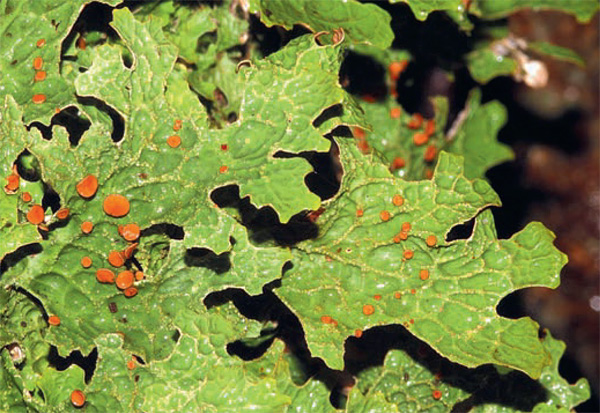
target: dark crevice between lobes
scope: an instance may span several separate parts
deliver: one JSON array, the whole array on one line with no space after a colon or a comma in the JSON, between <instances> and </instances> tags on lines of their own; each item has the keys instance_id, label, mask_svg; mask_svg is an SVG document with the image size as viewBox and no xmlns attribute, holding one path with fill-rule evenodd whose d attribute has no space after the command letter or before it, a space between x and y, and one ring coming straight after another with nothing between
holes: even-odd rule
<instances>
[{"instance_id":1,"label":"dark crevice between lobes","mask_svg":"<svg viewBox=\"0 0 600 413\"><path fill-rule=\"evenodd\" d=\"M168 238L178 240L183 240L185 233L182 227L174 224L168 223L159 223L151 226L142 230L139 237L143 237L153 235L158 235L162 234L167 236Z\"/></svg>"},{"instance_id":2,"label":"dark crevice between lobes","mask_svg":"<svg viewBox=\"0 0 600 413\"><path fill-rule=\"evenodd\" d=\"M191 248L186 251L184 259L185 265L192 267L202 267L210 270L219 275L227 272L231 269L230 252L224 252L217 255L212 250L205 248Z\"/></svg>"},{"instance_id":3,"label":"dark crevice between lobes","mask_svg":"<svg viewBox=\"0 0 600 413\"><path fill-rule=\"evenodd\" d=\"M18 293L23 295L29 299L38 309L42 314L42 316L47 323L48 320L48 316L47 312L40 299L38 298L30 292L21 287L17 287L13 289Z\"/></svg>"},{"instance_id":4,"label":"dark crevice between lobes","mask_svg":"<svg viewBox=\"0 0 600 413\"><path fill-rule=\"evenodd\" d=\"M244 290L231 288L209 294L204 300L204 304L208 309L231 302L244 317L263 322L264 326L259 337L240 339L228 344L227 349L229 353L244 360L256 359L265 353L276 338L285 342L285 352L289 362L295 366L296 373L291 377L296 385L301 386L310 379L321 381L333 392L337 389L347 388L355 382L350 375L344 372L330 369L326 366L322 359L312 357L308 348L302 326L299 320L290 310L271 290L281 285L281 279L270 282L263 287L263 293L255 296L248 295ZM292 264L288 262L283 266L283 273L292 268Z\"/></svg>"},{"instance_id":5,"label":"dark crevice between lobes","mask_svg":"<svg viewBox=\"0 0 600 413\"><path fill-rule=\"evenodd\" d=\"M50 365L59 371L63 371L69 368L70 366L75 365L79 366L85 373L85 382L87 385L91 381L97 365L98 355L98 351L95 346L90 353L86 357L78 350L74 350L66 357L60 356L56 347L52 345L47 358Z\"/></svg>"},{"instance_id":6,"label":"dark crevice between lobes","mask_svg":"<svg viewBox=\"0 0 600 413\"><path fill-rule=\"evenodd\" d=\"M123 117L113 108L101 100L97 98L89 96L78 96L77 99L78 103L95 107L109 116L112 122L112 127L111 138L113 142L118 143L123 139L124 135L125 122Z\"/></svg>"},{"instance_id":7,"label":"dark crevice between lobes","mask_svg":"<svg viewBox=\"0 0 600 413\"><path fill-rule=\"evenodd\" d=\"M31 255L35 255L40 253L43 249L40 243L33 243L19 247L14 251L5 255L0 262L0 279L2 278L2 274L4 274L9 268L13 267L17 264L22 260ZM9 223L5 225L14 225Z\"/></svg>"},{"instance_id":8,"label":"dark crevice between lobes","mask_svg":"<svg viewBox=\"0 0 600 413\"><path fill-rule=\"evenodd\" d=\"M475 217L465 222L454 226L453 226L449 232L447 233L445 241L449 242L457 240L464 240L468 239L472 236L474 228L475 222Z\"/></svg>"},{"instance_id":9,"label":"dark crevice between lobes","mask_svg":"<svg viewBox=\"0 0 600 413\"><path fill-rule=\"evenodd\" d=\"M326 153L310 151L295 154L283 151L279 151L273 155L276 158L302 158L309 162L314 171L310 173L305 177L305 183L309 190L319 196L322 201L332 198L339 190L343 172L339 156L339 147L329 134L327 137L331 142L330 150Z\"/></svg>"},{"instance_id":10,"label":"dark crevice between lobes","mask_svg":"<svg viewBox=\"0 0 600 413\"><path fill-rule=\"evenodd\" d=\"M473 407L492 403L522 411L531 411L536 404L548 400L548 393L541 384L519 371L513 371L507 374L500 374L494 366L488 364L475 368L468 368L442 357L428 345L411 334L408 329L400 325L389 325L365 330L360 338L352 337L346 341L345 351L345 371L355 376L370 368L383 365L387 353L391 350L401 350L420 368L424 368L430 371L432 375L431 384L434 389L443 383L463 390L471 395L453 406L452 412L470 411ZM401 379L405 383L417 379L410 374L419 373L417 369L405 370Z\"/></svg>"},{"instance_id":11,"label":"dark crevice between lobes","mask_svg":"<svg viewBox=\"0 0 600 413\"><path fill-rule=\"evenodd\" d=\"M69 32L61 43L61 62L65 60L77 61L76 56L67 55L66 51L70 49L73 43L76 42L77 48L82 49L86 48L85 34L91 32L101 32L100 40L89 46L95 46L105 43L108 39L117 40L119 39L118 33L111 27L113 7L94 1L85 5Z\"/></svg>"},{"instance_id":12,"label":"dark crevice between lobes","mask_svg":"<svg viewBox=\"0 0 600 413\"><path fill-rule=\"evenodd\" d=\"M250 197L240 198L238 185L227 185L229 186L220 187L212 191L210 195L212 201L220 208L235 208L239 213L241 222L248 230L250 239L253 243L260 244L274 241L277 245L286 246L293 245L303 240L314 238L318 235L318 227L307 218L306 212L302 212L293 216L286 225L281 223L277 214L273 208L269 207L256 208L250 201Z\"/></svg>"},{"instance_id":13,"label":"dark crevice between lobes","mask_svg":"<svg viewBox=\"0 0 600 413\"><path fill-rule=\"evenodd\" d=\"M71 106L62 110L53 116L48 127L40 122L33 122L27 127L29 131L34 128L39 130L44 140L53 140L53 126L59 126L64 127L68 133L69 141L72 147L76 147L79 143L84 133L88 130L92 123L87 119L79 115L79 109L73 106Z\"/></svg>"},{"instance_id":14,"label":"dark crevice between lobes","mask_svg":"<svg viewBox=\"0 0 600 413\"><path fill-rule=\"evenodd\" d=\"M343 114L343 105L338 103L329 107L322 111L320 115L312 122L314 128L318 129L322 124L328 120L332 119L336 117L341 117Z\"/></svg>"}]
</instances>

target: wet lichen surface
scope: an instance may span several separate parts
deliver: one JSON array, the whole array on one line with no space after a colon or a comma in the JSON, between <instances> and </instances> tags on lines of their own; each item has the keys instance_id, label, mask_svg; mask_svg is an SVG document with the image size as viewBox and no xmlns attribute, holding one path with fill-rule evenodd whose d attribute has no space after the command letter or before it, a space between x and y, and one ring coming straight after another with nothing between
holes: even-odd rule
<instances>
[{"instance_id":1,"label":"wet lichen surface","mask_svg":"<svg viewBox=\"0 0 600 413\"><path fill-rule=\"evenodd\" d=\"M577 55L550 45L530 46L503 31L486 31L520 7L453 0L437 9L417 0L402 4L272 0L226 1L221 3L161 2L121 4L116 0L80 4L45 0L32 4L8 1L0 6L6 24L0 28L3 78L0 82L0 175L5 181L0 197L0 269L0 410L13 411L412 411L572 409L590 396L586 379L570 384L558 372L565 345L528 317L512 319L498 312L505 297L531 286L557 288L567 257L554 246L555 235L539 222L528 223L508 237L499 237L491 207L500 207L500 198L484 173L515 156L496 136L507 121L507 110L472 82L504 74L533 87L528 71L535 51L577 64ZM420 106L410 99L415 72L425 57L403 34L421 26L420 40L440 17L455 33L446 39L459 44L472 29L477 39L437 62L446 82L462 86L459 74L473 76L461 102L440 95ZM599 8L584 0L563 10L584 22ZM377 70L365 77L363 63ZM446 63L454 57L464 72Z\"/></svg>"}]
</instances>

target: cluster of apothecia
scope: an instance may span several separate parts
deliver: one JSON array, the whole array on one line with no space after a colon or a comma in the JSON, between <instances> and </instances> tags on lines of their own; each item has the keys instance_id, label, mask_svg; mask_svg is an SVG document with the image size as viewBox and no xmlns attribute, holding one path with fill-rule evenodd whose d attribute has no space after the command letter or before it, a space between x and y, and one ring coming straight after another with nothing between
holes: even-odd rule
<instances>
[{"instance_id":1,"label":"cluster of apothecia","mask_svg":"<svg viewBox=\"0 0 600 413\"><path fill-rule=\"evenodd\" d=\"M434 119L425 120L420 113L415 113L405 122L405 126L409 129L414 131L412 138L413 144L419 147L428 144L430 137L436 132L436 125ZM409 63L405 60L392 62L388 67L388 71L391 83L390 94L393 98L397 98L396 84L401 74L406 68ZM366 137L366 132L357 126L353 130L353 134L357 141L357 146L363 153L367 153L371 150ZM425 162L430 163L434 161L438 152L436 146L432 144L427 146L423 154L423 158ZM401 157L395 157L391 162L390 169L392 172L406 167L406 160ZM402 114L402 108L398 106L390 108L390 117L393 119L399 119ZM362 99L369 103L373 103L378 100L370 96L367 96ZM432 175L432 170L427 169L425 173L426 178L430 179Z\"/></svg>"},{"instance_id":2,"label":"cluster of apothecia","mask_svg":"<svg viewBox=\"0 0 600 413\"><path fill-rule=\"evenodd\" d=\"M144 274L140 271L132 271L127 269L115 274L112 269L106 268L98 268L96 271L96 278L98 282L109 284L115 284L118 289L127 297L134 297L138 292L138 288L133 284L144 279ZM138 245L137 241L140 235L140 229L138 225L134 223L130 223L123 225L118 225L117 229L120 236L130 244L124 249L119 251L115 250L109 252L107 258L108 263L113 267L119 269L125 266L129 259L131 259ZM110 194L103 199L103 209L104 213L112 217L119 218L126 216L130 211L130 204L125 196L118 194ZM82 198L89 199L93 198L97 191L98 187L98 183L97 178L93 175L89 175L80 180L76 187L77 192ZM87 235L93 232L94 223L85 220L81 225L81 232ZM93 264L90 257L85 256L81 258L81 265L85 268L90 268Z\"/></svg>"},{"instance_id":3,"label":"cluster of apothecia","mask_svg":"<svg viewBox=\"0 0 600 413\"><path fill-rule=\"evenodd\" d=\"M44 64L43 57L38 56L33 59L32 66L35 72L33 78L34 82L41 82L45 80L47 75L46 71L43 70ZM46 102L46 95L42 94L34 94L31 101L35 104L40 104ZM39 39L36 43L37 48L43 48L46 43L45 39Z\"/></svg>"},{"instance_id":4,"label":"cluster of apothecia","mask_svg":"<svg viewBox=\"0 0 600 413\"><path fill-rule=\"evenodd\" d=\"M409 238L412 227L411 222L403 222L398 233L392 239L395 244L401 243ZM382 300L382 295L378 294L373 296L375 303L367 303L362 306L362 313L366 316L370 316L376 313L377 309L377 301ZM403 196L399 194L394 194L390 200L392 205L397 208L401 208L405 204L405 200ZM389 222L393 217L393 207L388 210L383 210L379 212L379 219L383 222ZM320 318L322 323L331 325L336 328L339 323L329 315L324 315ZM403 261L412 260L416 253L408 248L403 248ZM437 237L433 234L426 237L425 242L428 247L435 247L437 244ZM419 272L419 279L426 282L430 277L430 270L426 268L422 268ZM357 208L356 213L357 219L362 219L365 215L365 211L361 208ZM402 299L402 294L397 291L393 293L393 299ZM356 329L354 336L360 338L364 332L360 329ZM414 319L410 319L409 321L403 324L407 327L414 323ZM416 289L409 290L412 295L416 294ZM331 257L327 256L324 258L331 262Z\"/></svg>"},{"instance_id":5,"label":"cluster of apothecia","mask_svg":"<svg viewBox=\"0 0 600 413\"><path fill-rule=\"evenodd\" d=\"M54 220L64 220L68 218L70 212L68 208L62 208L55 212L51 218L47 219L44 208L39 204L35 203L31 205L33 201L32 195L28 192L25 191L21 193L21 199L23 203L29 206L28 212L26 214L26 218L29 223L38 226L40 230L48 231L47 222ZM13 165L11 174L6 178L7 183L4 187L5 193L12 195L16 194L20 188L20 177L16 165Z\"/></svg>"},{"instance_id":6,"label":"cluster of apothecia","mask_svg":"<svg viewBox=\"0 0 600 413\"><path fill-rule=\"evenodd\" d=\"M174 134L167 137L166 142L171 148L178 148L182 142L181 138L178 134ZM183 122L179 119L174 120L173 128L174 132L178 132L182 128ZM222 174L227 173L229 169L227 165L221 165L218 171ZM228 144L221 144L221 151L228 151Z\"/></svg>"}]
</instances>

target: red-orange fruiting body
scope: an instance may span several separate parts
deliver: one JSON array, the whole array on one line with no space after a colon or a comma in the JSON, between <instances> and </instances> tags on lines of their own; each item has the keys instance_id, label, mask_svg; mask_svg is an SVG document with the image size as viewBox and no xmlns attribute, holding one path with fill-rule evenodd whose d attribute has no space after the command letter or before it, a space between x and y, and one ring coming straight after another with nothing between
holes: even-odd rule
<instances>
[{"instance_id":1,"label":"red-orange fruiting body","mask_svg":"<svg viewBox=\"0 0 600 413\"><path fill-rule=\"evenodd\" d=\"M99 282L104 283L114 283L115 279L115 275L111 270L102 268L96 271L96 277Z\"/></svg>"},{"instance_id":2,"label":"red-orange fruiting body","mask_svg":"<svg viewBox=\"0 0 600 413\"><path fill-rule=\"evenodd\" d=\"M391 167L392 171L403 168L406 164L405 160L404 159L400 157L396 157L392 162Z\"/></svg>"},{"instance_id":3,"label":"red-orange fruiting body","mask_svg":"<svg viewBox=\"0 0 600 413\"><path fill-rule=\"evenodd\" d=\"M423 120L423 118L421 114L417 113L415 113L407 124L408 128L413 129L417 129L421 127Z\"/></svg>"},{"instance_id":4,"label":"red-orange fruiting body","mask_svg":"<svg viewBox=\"0 0 600 413\"><path fill-rule=\"evenodd\" d=\"M84 221L81 225L81 230L84 234L88 234L92 232L93 228L93 223L89 221Z\"/></svg>"},{"instance_id":5,"label":"red-orange fruiting body","mask_svg":"<svg viewBox=\"0 0 600 413\"><path fill-rule=\"evenodd\" d=\"M47 73L44 71L40 71L37 71L34 76L34 81L36 82L40 82L45 80Z\"/></svg>"},{"instance_id":6,"label":"red-orange fruiting body","mask_svg":"<svg viewBox=\"0 0 600 413\"><path fill-rule=\"evenodd\" d=\"M362 139L366 137L366 134L363 128L355 127L351 130L353 131L353 135L355 138Z\"/></svg>"},{"instance_id":7,"label":"red-orange fruiting body","mask_svg":"<svg viewBox=\"0 0 600 413\"><path fill-rule=\"evenodd\" d=\"M106 214L113 217L121 217L127 215L130 209L129 201L124 196L117 194L111 194L106 197L103 203L103 209Z\"/></svg>"},{"instance_id":8,"label":"red-orange fruiting body","mask_svg":"<svg viewBox=\"0 0 600 413\"><path fill-rule=\"evenodd\" d=\"M389 212L385 210L381 212L380 215L381 220L384 221L384 222L389 220L391 216Z\"/></svg>"},{"instance_id":9,"label":"red-orange fruiting body","mask_svg":"<svg viewBox=\"0 0 600 413\"><path fill-rule=\"evenodd\" d=\"M76 184L76 189L79 195L84 198L89 198L93 197L96 193L98 188L98 182L97 178L93 175L88 175Z\"/></svg>"},{"instance_id":10,"label":"red-orange fruiting body","mask_svg":"<svg viewBox=\"0 0 600 413\"><path fill-rule=\"evenodd\" d=\"M375 310L373 306L369 304L367 304L363 306L362 310L363 314L368 316L373 314Z\"/></svg>"},{"instance_id":11,"label":"red-orange fruiting body","mask_svg":"<svg viewBox=\"0 0 600 413\"><path fill-rule=\"evenodd\" d=\"M433 145L429 145L426 149L424 153L423 158L425 162L432 162L435 158L437 151L436 147Z\"/></svg>"},{"instance_id":12,"label":"red-orange fruiting body","mask_svg":"<svg viewBox=\"0 0 600 413\"><path fill-rule=\"evenodd\" d=\"M39 70L42 69L43 65L43 59L40 57L35 57L33 61L33 67L35 70Z\"/></svg>"},{"instance_id":13,"label":"red-orange fruiting body","mask_svg":"<svg viewBox=\"0 0 600 413\"><path fill-rule=\"evenodd\" d=\"M125 225L120 232L120 233L125 240L130 241L134 241L138 239L141 233L140 228L137 224L133 223L130 223Z\"/></svg>"},{"instance_id":14,"label":"red-orange fruiting body","mask_svg":"<svg viewBox=\"0 0 600 413\"><path fill-rule=\"evenodd\" d=\"M134 287L129 287L123 291L124 295L128 298L134 297L138 293L138 289Z\"/></svg>"},{"instance_id":15,"label":"red-orange fruiting body","mask_svg":"<svg viewBox=\"0 0 600 413\"><path fill-rule=\"evenodd\" d=\"M11 173L7 178L7 185L5 186L5 190L12 193L16 191L19 187L20 183L20 179L19 175L15 173Z\"/></svg>"},{"instance_id":16,"label":"red-orange fruiting body","mask_svg":"<svg viewBox=\"0 0 600 413\"><path fill-rule=\"evenodd\" d=\"M402 72L403 72L408 64L408 61L404 60L400 61L391 62L389 66L388 65L388 69L391 79L393 80L397 80Z\"/></svg>"},{"instance_id":17,"label":"red-orange fruiting body","mask_svg":"<svg viewBox=\"0 0 600 413\"><path fill-rule=\"evenodd\" d=\"M323 316L321 316L321 322L325 324L330 324L332 321L332 317L325 315Z\"/></svg>"},{"instance_id":18,"label":"red-orange fruiting body","mask_svg":"<svg viewBox=\"0 0 600 413\"><path fill-rule=\"evenodd\" d=\"M429 138L425 133L422 133L418 132L413 135L413 143L417 146L421 146L427 143Z\"/></svg>"},{"instance_id":19,"label":"red-orange fruiting body","mask_svg":"<svg viewBox=\"0 0 600 413\"><path fill-rule=\"evenodd\" d=\"M123 266L125 263L125 259L124 254L120 251L116 251L114 250L109 253L108 258L108 262L113 266L118 268L119 267Z\"/></svg>"},{"instance_id":20,"label":"red-orange fruiting body","mask_svg":"<svg viewBox=\"0 0 600 413\"><path fill-rule=\"evenodd\" d=\"M427 121L425 126L425 130L424 130L427 135L432 135L435 131L436 126L435 124L435 120L433 119L431 119Z\"/></svg>"},{"instance_id":21,"label":"red-orange fruiting body","mask_svg":"<svg viewBox=\"0 0 600 413\"><path fill-rule=\"evenodd\" d=\"M134 274L130 271L127 270L120 273L118 275L116 279L116 285L118 289L124 290L132 286L135 278L134 279Z\"/></svg>"},{"instance_id":22,"label":"red-orange fruiting body","mask_svg":"<svg viewBox=\"0 0 600 413\"><path fill-rule=\"evenodd\" d=\"M58 219L63 220L69 217L70 211L68 208L61 208L55 214Z\"/></svg>"},{"instance_id":23,"label":"red-orange fruiting body","mask_svg":"<svg viewBox=\"0 0 600 413\"><path fill-rule=\"evenodd\" d=\"M80 390L74 390L71 394L70 398L72 403L75 407L81 407L85 404L86 400L86 397L84 393Z\"/></svg>"},{"instance_id":24,"label":"red-orange fruiting body","mask_svg":"<svg viewBox=\"0 0 600 413\"><path fill-rule=\"evenodd\" d=\"M48 320L49 325L54 326L59 326L61 323L61 321L59 317L55 315L53 315L49 317Z\"/></svg>"},{"instance_id":25,"label":"red-orange fruiting body","mask_svg":"<svg viewBox=\"0 0 600 413\"><path fill-rule=\"evenodd\" d=\"M83 268L87 268L91 267L92 263L92 261L90 257L86 256L81 259L81 264Z\"/></svg>"},{"instance_id":26,"label":"red-orange fruiting body","mask_svg":"<svg viewBox=\"0 0 600 413\"><path fill-rule=\"evenodd\" d=\"M180 136L176 135L172 135L167 138L167 144L172 148L176 148L181 144L181 140Z\"/></svg>"},{"instance_id":27,"label":"red-orange fruiting body","mask_svg":"<svg viewBox=\"0 0 600 413\"><path fill-rule=\"evenodd\" d=\"M34 104L40 104L45 102L46 100L46 96L43 94L35 94L34 96L33 94L32 100Z\"/></svg>"},{"instance_id":28,"label":"red-orange fruiting body","mask_svg":"<svg viewBox=\"0 0 600 413\"><path fill-rule=\"evenodd\" d=\"M41 205L33 205L27 214L27 219L30 223L34 225L38 225L42 223L44 221L45 215L44 210Z\"/></svg>"}]
</instances>

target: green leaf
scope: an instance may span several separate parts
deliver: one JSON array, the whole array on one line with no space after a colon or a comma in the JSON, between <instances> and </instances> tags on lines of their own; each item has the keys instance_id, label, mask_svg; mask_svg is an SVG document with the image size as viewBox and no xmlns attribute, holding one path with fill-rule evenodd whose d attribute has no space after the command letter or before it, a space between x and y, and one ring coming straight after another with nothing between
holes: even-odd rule
<instances>
[{"instance_id":1,"label":"green leaf","mask_svg":"<svg viewBox=\"0 0 600 413\"><path fill-rule=\"evenodd\" d=\"M367 122L373 126L373 130L365 132L367 144L383 156L383 161L392 168L394 175L407 180L417 180L429 177L431 172L437 161L437 154L432 158L427 158L427 153L434 148L434 154L444 151L464 156L465 162L465 176L469 178L484 178L487 170L496 165L513 158L513 154L509 147L497 141L497 134L506 121L506 109L498 102L494 101L481 105L481 94L479 90L474 90L469 97L465 107L447 134L445 133L448 111L447 99L439 97L432 99L435 114L433 120L436 129L428 138L427 144L417 146L413 141L414 135L424 133L428 119L424 120L422 126L414 130L408 126L413 117L405 112L395 101L389 98L380 103L366 103L362 105ZM396 158L402 159L405 166L396 170L393 165ZM393 111L400 111L400 116L396 118L392 117Z\"/></svg>"},{"instance_id":2,"label":"green leaf","mask_svg":"<svg viewBox=\"0 0 600 413\"><path fill-rule=\"evenodd\" d=\"M17 406L29 408L25 411L55 411L51 408L62 406L61 412L66 407L71 406L69 397L72 390L83 387L83 370L77 366L71 366L65 370L59 372L55 367L50 365L49 358L50 345L45 342L45 333L48 328L40 310L29 297L22 293L14 290L7 291L0 289L0 302L3 310L0 314L0 318L4 327L0 333L0 345L8 351L1 351L0 373L5 379L0 382L0 404L4 411L19 411Z\"/></svg>"},{"instance_id":3,"label":"green leaf","mask_svg":"<svg viewBox=\"0 0 600 413\"><path fill-rule=\"evenodd\" d=\"M385 348L395 348L388 351L383 364L368 367L357 374L357 385L350 393L346 409L350 411L363 411L368 405L369 411L379 412L400 411L413 411L442 412L451 411L500 412L509 413L523 411L570 411L589 397L589 385L583 378L571 386L558 374L558 364L564 352L564 343L554 339L549 335L540 340L552 358L552 363L543 369L540 379L536 382L522 374L509 369L501 373L487 365L476 369L468 369L449 362L434 353L420 342L403 332L399 334L387 334L387 339L393 341L379 344ZM373 338L368 338L366 344L355 341L361 350L372 344Z\"/></svg>"},{"instance_id":4,"label":"green leaf","mask_svg":"<svg viewBox=\"0 0 600 413\"><path fill-rule=\"evenodd\" d=\"M450 137L450 142L442 148L465 158L465 175L469 178L483 178L487 170L506 161L514 159L514 155L509 146L498 142L497 137L499 130L505 125L507 117L506 110L500 102L494 101L481 105L481 92L476 88L469 96L465 108L459 117L454 136Z\"/></svg>"},{"instance_id":5,"label":"green leaf","mask_svg":"<svg viewBox=\"0 0 600 413\"><path fill-rule=\"evenodd\" d=\"M466 55L466 60L467 66L472 77L478 82L484 84L488 82L492 79L499 76L507 76L516 73L518 66L516 60L508 56L503 56L496 53L492 47L493 43L489 42L482 42L477 45L473 51Z\"/></svg>"},{"instance_id":6,"label":"green leaf","mask_svg":"<svg viewBox=\"0 0 600 413\"><path fill-rule=\"evenodd\" d=\"M585 62L582 57L572 50L568 48L562 47L546 42L528 42L528 48L533 51L543 55L549 56L557 60L564 61L578 65L580 67L585 67Z\"/></svg>"},{"instance_id":7,"label":"green leaf","mask_svg":"<svg viewBox=\"0 0 600 413\"><path fill-rule=\"evenodd\" d=\"M0 44L0 72L4 76L0 88L0 101L3 101L6 95L12 95L18 104L23 106L23 119L26 124L35 120L48 125L57 108L62 108L75 102L74 89L61 75L61 44L73 26L80 12L90 1L65 2L60 0L45 0L32 3L15 0L3 0L0 4L0 13L3 17L0 26L0 36L3 40ZM34 59L39 57L43 59L43 70L47 75L44 81L34 82L35 71L33 64ZM32 97L37 94L45 94L46 100L41 104L33 104ZM111 5L117 5L121 0L102 0L99 2ZM44 40L44 45L40 47L36 46L38 40Z\"/></svg>"},{"instance_id":8,"label":"green leaf","mask_svg":"<svg viewBox=\"0 0 600 413\"><path fill-rule=\"evenodd\" d=\"M21 178L19 182L19 188L14 193L10 193L4 188L0 189L0 236L3 240L0 246L0 261L8 254L25 245L40 241L41 237L37 231L36 227L28 222L24 214L19 213L18 206L28 210L22 198L23 188L28 189L28 183ZM0 109L0 134L3 144L0 153L0 176L2 180L2 186L6 185L9 175L13 174L13 166L21 152L25 150L28 132L22 123L22 112L12 97L8 95L4 100L3 105ZM32 199L36 204L41 204L41 197L38 193L38 197Z\"/></svg>"},{"instance_id":9,"label":"green leaf","mask_svg":"<svg viewBox=\"0 0 600 413\"><path fill-rule=\"evenodd\" d=\"M216 5L189 5L170 1L158 4L152 3L141 4L134 12L135 17L145 22L149 18L159 18L165 35L179 50L179 57L186 65L179 65L178 69L184 71L192 88L204 98L215 103L211 110L211 115L219 125L227 123L229 114L238 113L244 88L242 80L236 73L237 63L243 58L240 46L247 40L248 22L233 14L230 0ZM216 98L216 93L224 93L226 102L223 108L222 102Z\"/></svg>"},{"instance_id":10,"label":"green leaf","mask_svg":"<svg viewBox=\"0 0 600 413\"><path fill-rule=\"evenodd\" d=\"M463 30L470 30L474 27L467 15L467 9L464 0L388 0L392 3L405 3L409 6L417 20L425 21L431 12L443 11Z\"/></svg>"},{"instance_id":11,"label":"green leaf","mask_svg":"<svg viewBox=\"0 0 600 413\"><path fill-rule=\"evenodd\" d=\"M504 32L487 28L488 34L493 40L485 40L476 43L474 49L466 55L467 67L474 79L480 83L485 83L498 76L512 76L519 80L524 69L525 63L531 61L531 52L575 64L583 68L585 63L581 57L572 50L544 42L534 42L528 43L522 39L516 39Z\"/></svg>"},{"instance_id":12,"label":"green leaf","mask_svg":"<svg viewBox=\"0 0 600 413\"><path fill-rule=\"evenodd\" d=\"M577 406L590 398L590 389L589 384L586 379L582 378L572 385L559 374L559 363L565 351L566 346L564 342L553 338L548 330L544 330L545 336L542 340L545 350L549 352L552 357L552 364L543 369L539 382L548 390L549 396L547 401L538 404L534 409L535 412L546 411L555 409L558 410L564 409L571 411Z\"/></svg>"},{"instance_id":13,"label":"green leaf","mask_svg":"<svg viewBox=\"0 0 600 413\"><path fill-rule=\"evenodd\" d=\"M340 0L320 1L306 0L249 0L250 11L254 13L260 13L261 21L268 26L280 25L287 29L291 29L296 24L303 25L313 32L330 31L341 27L351 43L372 45L382 49L388 48L391 44L394 36L390 26L391 18L388 13L374 4L362 4L355 0L344 1Z\"/></svg>"},{"instance_id":14,"label":"green leaf","mask_svg":"<svg viewBox=\"0 0 600 413\"><path fill-rule=\"evenodd\" d=\"M384 167L372 164L349 142L341 140L339 144L345 173L339 197L325 204L326 211L319 219L322 223L318 239L299 244L294 256L292 269L284 274L281 287L275 291L301 320L312 355L321 357L333 368L341 367L344 340L350 333L377 325L403 323L414 334L450 360L469 366L493 363L521 370L533 377L538 377L542 368L549 363L549 357L537 339L537 324L529 319L509 320L498 316L495 308L501 299L514 290L530 286L557 287L560 270L567 258L552 246L553 234L539 224L531 224L508 240L497 240L491 213L487 210L479 214L473 235L469 239L446 242L445 237L453 226L466 221L488 206L499 204L497 196L483 180L470 181L464 177L462 163L457 157L442 153L431 181L409 182L391 177ZM411 223L406 241L398 237L404 222ZM395 195L403 196L405 202L399 207L392 202ZM325 315L333 318L337 323L323 323L321 319ZM435 236L435 246L427 245L427 238ZM389 210L389 221L381 217ZM427 277L423 278L421 270L428 270Z\"/></svg>"},{"instance_id":15,"label":"green leaf","mask_svg":"<svg viewBox=\"0 0 600 413\"><path fill-rule=\"evenodd\" d=\"M598 10L600 4L595 0L511 0L474 0L469 11L484 19L497 19L506 17L522 9L531 9L535 11L542 10L555 10L574 15L580 23L588 22Z\"/></svg>"},{"instance_id":16,"label":"green leaf","mask_svg":"<svg viewBox=\"0 0 600 413\"><path fill-rule=\"evenodd\" d=\"M108 128L103 123L95 122L76 148L58 136L52 142L38 141L31 144L42 165L53 164L53 168L44 168L44 177L62 197L64 204L75 210L87 209L86 218L97 222L107 220L100 209L100 200L110 193L121 193L130 200L135 221L143 228L165 222L185 226L187 245L210 248L216 253L226 252L233 229L220 210L214 208L209 196L212 189L231 184L239 184L241 196L249 195L256 206L273 206L283 222L304 209L317 209L321 200L304 185L303 179L311 170L309 163L298 157L285 159L272 157L279 151L294 153L311 150L326 151L330 144L311 124L326 108L345 101L347 95L338 84L337 75L341 57L340 47L316 45L309 36L292 42L283 50L245 72L246 85L240 119L224 130L207 130L204 111L177 72L171 72L176 52L163 36L154 20L143 26L124 9L115 11L114 25L135 57L133 71L123 66L118 48L108 45L98 47L94 65L76 80L78 94L100 99L116 109L127 120L123 141L116 145L107 138ZM94 202L83 201L75 191L76 181L91 173L99 178L100 188ZM166 138L173 133L172 126L175 119L182 119L181 148L173 149L166 144ZM90 158L98 159L97 163L87 165ZM203 222L195 219L202 210ZM323 98L314 99L317 89ZM87 138L93 135L104 136L100 139ZM221 173L223 165L229 169ZM143 36L149 41L137 40Z\"/></svg>"}]
</instances>

